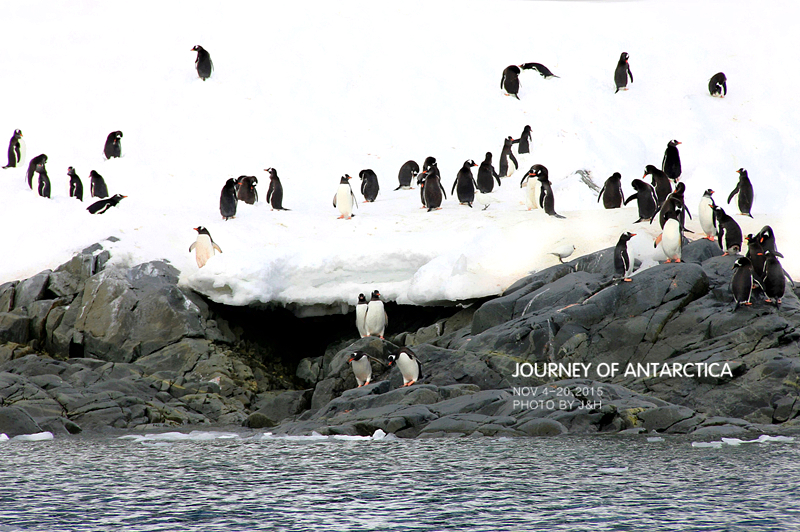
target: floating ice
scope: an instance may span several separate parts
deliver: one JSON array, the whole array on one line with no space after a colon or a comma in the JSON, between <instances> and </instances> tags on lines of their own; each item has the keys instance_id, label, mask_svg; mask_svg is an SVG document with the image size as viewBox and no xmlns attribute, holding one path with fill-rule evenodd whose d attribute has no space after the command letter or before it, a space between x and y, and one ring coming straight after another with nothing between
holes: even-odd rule
<instances>
[{"instance_id":1,"label":"floating ice","mask_svg":"<svg viewBox=\"0 0 800 532\"><path fill-rule=\"evenodd\" d=\"M9 437L4 433L0 433L0 442L8 441L9 439Z\"/></svg>"},{"instance_id":2,"label":"floating ice","mask_svg":"<svg viewBox=\"0 0 800 532\"><path fill-rule=\"evenodd\" d=\"M208 441L226 439L237 439L241 438L239 434L226 432L200 431L193 431L187 434L179 432L171 432L143 435L127 435L119 437L119 439L129 439L140 443L163 442L192 441Z\"/></svg>"},{"instance_id":3,"label":"floating ice","mask_svg":"<svg viewBox=\"0 0 800 532\"><path fill-rule=\"evenodd\" d=\"M692 442L692 447L703 448L721 448L723 444L721 441L715 441L713 442Z\"/></svg>"},{"instance_id":4,"label":"floating ice","mask_svg":"<svg viewBox=\"0 0 800 532\"><path fill-rule=\"evenodd\" d=\"M54 439L52 432L43 432L16 436L10 439L13 441L45 441Z\"/></svg>"},{"instance_id":5,"label":"floating ice","mask_svg":"<svg viewBox=\"0 0 800 532\"><path fill-rule=\"evenodd\" d=\"M627 467L608 467L606 468L600 468L599 467L598 472L611 474L627 472L629 468Z\"/></svg>"}]
</instances>

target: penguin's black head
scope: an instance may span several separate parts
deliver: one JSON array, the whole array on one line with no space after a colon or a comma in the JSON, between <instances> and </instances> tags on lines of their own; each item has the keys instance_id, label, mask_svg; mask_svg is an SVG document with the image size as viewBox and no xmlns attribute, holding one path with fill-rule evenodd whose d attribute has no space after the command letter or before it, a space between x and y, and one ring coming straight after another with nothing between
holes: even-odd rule
<instances>
[{"instance_id":1,"label":"penguin's black head","mask_svg":"<svg viewBox=\"0 0 800 532\"><path fill-rule=\"evenodd\" d=\"M430 167L436 163L436 161L435 157L429 156L425 159L425 160L423 164L423 171L427 171Z\"/></svg>"},{"instance_id":2,"label":"penguin's black head","mask_svg":"<svg viewBox=\"0 0 800 532\"><path fill-rule=\"evenodd\" d=\"M68 166L67 174L71 176L75 174L75 171L73 167L71 165L69 168Z\"/></svg>"},{"instance_id":3,"label":"penguin's black head","mask_svg":"<svg viewBox=\"0 0 800 532\"><path fill-rule=\"evenodd\" d=\"M741 176L747 176L747 171L743 168L741 168L737 170L737 173Z\"/></svg>"},{"instance_id":4,"label":"penguin's black head","mask_svg":"<svg viewBox=\"0 0 800 532\"><path fill-rule=\"evenodd\" d=\"M707 189L704 193L704 196L711 197L715 191L711 189Z\"/></svg>"},{"instance_id":5,"label":"penguin's black head","mask_svg":"<svg viewBox=\"0 0 800 532\"><path fill-rule=\"evenodd\" d=\"M349 182L350 176L346 174L340 178L340 184L348 184Z\"/></svg>"},{"instance_id":6,"label":"penguin's black head","mask_svg":"<svg viewBox=\"0 0 800 532\"><path fill-rule=\"evenodd\" d=\"M675 191L678 195L683 194L685 191L685 185L683 182L679 182L676 186Z\"/></svg>"},{"instance_id":7,"label":"penguin's black head","mask_svg":"<svg viewBox=\"0 0 800 532\"><path fill-rule=\"evenodd\" d=\"M616 172L612 174L611 178L615 179L616 180L621 180L621 174L618 172Z\"/></svg>"},{"instance_id":8,"label":"penguin's black head","mask_svg":"<svg viewBox=\"0 0 800 532\"><path fill-rule=\"evenodd\" d=\"M629 241L632 237L636 236L636 233L626 232L620 236L620 243Z\"/></svg>"},{"instance_id":9,"label":"penguin's black head","mask_svg":"<svg viewBox=\"0 0 800 532\"><path fill-rule=\"evenodd\" d=\"M765 241L773 238L773 231L771 227L772 226L765 226L759 231L758 235L760 242L764 242Z\"/></svg>"},{"instance_id":10,"label":"penguin's black head","mask_svg":"<svg viewBox=\"0 0 800 532\"><path fill-rule=\"evenodd\" d=\"M492 159L492 153L490 152L486 152L485 158L484 162L491 163Z\"/></svg>"},{"instance_id":11,"label":"penguin's black head","mask_svg":"<svg viewBox=\"0 0 800 532\"><path fill-rule=\"evenodd\" d=\"M199 226L193 229L199 233L197 234L202 234L210 236L210 234L208 230L203 226Z\"/></svg>"},{"instance_id":12,"label":"penguin's black head","mask_svg":"<svg viewBox=\"0 0 800 532\"><path fill-rule=\"evenodd\" d=\"M471 159L469 160L465 161L463 165L463 168L468 168L473 167L478 165Z\"/></svg>"},{"instance_id":13,"label":"penguin's black head","mask_svg":"<svg viewBox=\"0 0 800 532\"><path fill-rule=\"evenodd\" d=\"M354 351L348 360L348 364L354 361L359 361L366 356L367 356L365 352L361 351Z\"/></svg>"},{"instance_id":14,"label":"penguin's black head","mask_svg":"<svg viewBox=\"0 0 800 532\"><path fill-rule=\"evenodd\" d=\"M682 144L681 142L674 139L670 141L669 140L668 146L672 147L676 147L678 145Z\"/></svg>"},{"instance_id":15,"label":"penguin's black head","mask_svg":"<svg viewBox=\"0 0 800 532\"><path fill-rule=\"evenodd\" d=\"M657 168L653 165L646 165L645 170L645 176L657 172Z\"/></svg>"},{"instance_id":16,"label":"penguin's black head","mask_svg":"<svg viewBox=\"0 0 800 532\"><path fill-rule=\"evenodd\" d=\"M374 172L370 169L365 169L359 172L359 176L361 180L365 179L365 178L369 173Z\"/></svg>"},{"instance_id":17,"label":"penguin's black head","mask_svg":"<svg viewBox=\"0 0 800 532\"><path fill-rule=\"evenodd\" d=\"M21 131L20 129L16 129L14 132L14 136L21 137L23 136Z\"/></svg>"},{"instance_id":18,"label":"penguin's black head","mask_svg":"<svg viewBox=\"0 0 800 532\"><path fill-rule=\"evenodd\" d=\"M203 47L199 45L195 45L192 49L191 51L202 52L204 52L205 51Z\"/></svg>"},{"instance_id":19,"label":"penguin's black head","mask_svg":"<svg viewBox=\"0 0 800 532\"><path fill-rule=\"evenodd\" d=\"M530 125L526 125L523 130L523 133L530 133L532 129Z\"/></svg>"},{"instance_id":20,"label":"penguin's black head","mask_svg":"<svg viewBox=\"0 0 800 532\"><path fill-rule=\"evenodd\" d=\"M627 61L629 58L629 54L625 52L622 52L620 56L620 62L627 62Z\"/></svg>"},{"instance_id":21,"label":"penguin's black head","mask_svg":"<svg viewBox=\"0 0 800 532\"><path fill-rule=\"evenodd\" d=\"M128 197L120 194L116 194L110 198L109 202L112 206L116 206L121 200Z\"/></svg>"},{"instance_id":22,"label":"penguin's black head","mask_svg":"<svg viewBox=\"0 0 800 532\"><path fill-rule=\"evenodd\" d=\"M381 295L379 291L380 290L374 290L371 295L371 300L375 301L376 300L380 300Z\"/></svg>"},{"instance_id":23,"label":"penguin's black head","mask_svg":"<svg viewBox=\"0 0 800 532\"><path fill-rule=\"evenodd\" d=\"M735 269L741 267L745 267L752 268L752 264L749 258L745 257L739 257L734 263L732 269Z\"/></svg>"},{"instance_id":24,"label":"penguin's black head","mask_svg":"<svg viewBox=\"0 0 800 532\"><path fill-rule=\"evenodd\" d=\"M358 297L358 302L359 304L368 302L367 301L365 295L362 293L360 293Z\"/></svg>"},{"instance_id":25,"label":"penguin's black head","mask_svg":"<svg viewBox=\"0 0 800 532\"><path fill-rule=\"evenodd\" d=\"M397 354L395 353L391 354L387 357L387 365L390 367L395 363L397 358Z\"/></svg>"}]
</instances>

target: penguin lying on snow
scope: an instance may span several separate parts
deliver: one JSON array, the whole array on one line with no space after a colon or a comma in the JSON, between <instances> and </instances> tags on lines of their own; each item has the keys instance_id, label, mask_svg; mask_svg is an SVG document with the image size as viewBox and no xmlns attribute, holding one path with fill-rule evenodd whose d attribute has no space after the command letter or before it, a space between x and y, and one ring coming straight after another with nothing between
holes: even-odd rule
<instances>
[{"instance_id":1,"label":"penguin lying on snow","mask_svg":"<svg viewBox=\"0 0 800 532\"><path fill-rule=\"evenodd\" d=\"M213 68L213 64L211 60L210 55L202 46L196 44L191 51L196 51L197 55L195 63L198 76L204 81L211 76Z\"/></svg>"},{"instance_id":2,"label":"penguin lying on snow","mask_svg":"<svg viewBox=\"0 0 800 532\"><path fill-rule=\"evenodd\" d=\"M87 209L91 214L100 214L104 213L112 207L116 206L122 199L128 197L120 194L116 194L109 198L102 199L90 205Z\"/></svg>"},{"instance_id":3,"label":"penguin lying on snow","mask_svg":"<svg viewBox=\"0 0 800 532\"><path fill-rule=\"evenodd\" d=\"M722 99L727 93L727 87L726 83L727 79L724 73L720 72L710 78L708 85L708 89L711 96L718 96Z\"/></svg>"},{"instance_id":4,"label":"penguin lying on snow","mask_svg":"<svg viewBox=\"0 0 800 532\"><path fill-rule=\"evenodd\" d=\"M23 136L20 129L16 129L13 134L10 140L8 150L8 164L2 168L8 168L17 167L21 165L25 158L25 144L22 138Z\"/></svg>"},{"instance_id":5,"label":"penguin lying on snow","mask_svg":"<svg viewBox=\"0 0 800 532\"><path fill-rule=\"evenodd\" d=\"M740 168L737 172L739 175L739 180L736 186L727 199L727 203L729 205L734 196L738 194L737 202L739 208L740 214L753 218L751 213L754 197L754 193L752 184L748 176L747 170Z\"/></svg>"},{"instance_id":6,"label":"penguin lying on snow","mask_svg":"<svg viewBox=\"0 0 800 532\"><path fill-rule=\"evenodd\" d=\"M196 241L190 245L189 252L195 250L196 261L199 268L202 268L214 254L215 250L222 254L221 249L213 240L208 230L204 226L199 226L193 229L198 232Z\"/></svg>"},{"instance_id":7,"label":"penguin lying on snow","mask_svg":"<svg viewBox=\"0 0 800 532\"><path fill-rule=\"evenodd\" d=\"M338 219L349 219L353 216L352 212L354 206L357 207L357 202L349 182L352 177L346 174L341 177L339 186L333 200L333 206L337 208L341 214Z\"/></svg>"},{"instance_id":8,"label":"penguin lying on snow","mask_svg":"<svg viewBox=\"0 0 800 532\"><path fill-rule=\"evenodd\" d=\"M528 62L530 63L525 63L519 66L523 70L535 70L545 79L549 79L554 77L558 78L559 77L552 73L547 67L540 63L532 62Z\"/></svg>"},{"instance_id":9,"label":"penguin lying on snow","mask_svg":"<svg viewBox=\"0 0 800 532\"><path fill-rule=\"evenodd\" d=\"M396 365L399 369L403 377L404 382L403 387L412 385L423 378L421 363L414 352L407 347L404 347L388 356L388 366Z\"/></svg>"},{"instance_id":10,"label":"penguin lying on snow","mask_svg":"<svg viewBox=\"0 0 800 532\"><path fill-rule=\"evenodd\" d=\"M120 131L114 131L109 134L105 142L104 150L104 154L106 159L117 158L121 157L121 138L123 137L123 133Z\"/></svg>"}]
</instances>

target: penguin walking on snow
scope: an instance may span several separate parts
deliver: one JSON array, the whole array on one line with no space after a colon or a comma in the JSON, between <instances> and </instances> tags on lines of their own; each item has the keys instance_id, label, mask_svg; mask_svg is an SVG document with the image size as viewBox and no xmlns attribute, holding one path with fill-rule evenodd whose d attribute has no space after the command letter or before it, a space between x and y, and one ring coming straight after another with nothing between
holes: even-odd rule
<instances>
[{"instance_id":1,"label":"penguin walking on snow","mask_svg":"<svg viewBox=\"0 0 800 532\"><path fill-rule=\"evenodd\" d=\"M614 209L619 208L623 205L624 199L624 195L621 183L621 174L618 172L614 172L605 182L598 196L598 202L603 198L603 204L605 209Z\"/></svg>"},{"instance_id":2,"label":"penguin walking on snow","mask_svg":"<svg viewBox=\"0 0 800 532\"><path fill-rule=\"evenodd\" d=\"M74 168L70 166L68 169L67 173L70 179L69 188L69 195L82 201L83 199L83 186L81 181Z\"/></svg>"},{"instance_id":3,"label":"penguin walking on snow","mask_svg":"<svg viewBox=\"0 0 800 532\"><path fill-rule=\"evenodd\" d=\"M646 220L651 221L658 210L658 202L655 190L649 183L639 179L634 179L631 184L636 191L633 195L629 196L624 202L624 206L635 199L637 201L639 218L635 223L641 222Z\"/></svg>"},{"instance_id":4,"label":"penguin walking on snow","mask_svg":"<svg viewBox=\"0 0 800 532\"><path fill-rule=\"evenodd\" d=\"M405 189L409 189L413 188L411 185L419 173L420 169L418 163L412 160L409 160L401 166L398 175L399 186L394 190Z\"/></svg>"},{"instance_id":5,"label":"penguin walking on snow","mask_svg":"<svg viewBox=\"0 0 800 532\"><path fill-rule=\"evenodd\" d=\"M519 167L517 160L511 150L512 146L515 141L510 135L504 141L503 147L501 151L499 163L499 173L500 177L507 177L512 175Z\"/></svg>"},{"instance_id":6,"label":"penguin walking on snow","mask_svg":"<svg viewBox=\"0 0 800 532\"><path fill-rule=\"evenodd\" d=\"M105 198L109 196L108 189L103 177L93 169L90 173L90 196L92 197Z\"/></svg>"},{"instance_id":7,"label":"penguin walking on snow","mask_svg":"<svg viewBox=\"0 0 800 532\"><path fill-rule=\"evenodd\" d=\"M349 181L352 177L347 174L341 177L339 186L333 200L333 206L339 209L340 215L337 219L351 219L354 207L357 207L357 201L351 187Z\"/></svg>"},{"instance_id":8,"label":"penguin walking on snow","mask_svg":"<svg viewBox=\"0 0 800 532\"><path fill-rule=\"evenodd\" d=\"M652 165L646 165L643 180L647 175L651 175L651 183L656 192L659 207L673 191L672 184L666 173Z\"/></svg>"},{"instance_id":9,"label":"penguin walking on snow","mask_svg":"<svg viewBox=\"0 0 800 532\"><path fill-rule=\"evenodd\" d=\"M654 246L660 245L662 251L667 257L665 262L669 263L673 261L681 263L683 239L683 231L680 221L682 207L678 207L678 210L669 211L667 215L668 216L662 232L656 240Z\"/></svg>"},{"instance_id":10,"label":"penguin walking on snow","mask_svg":"<svg viewBox=\"0 0 800 532\"><path fill-rule=\"evenodd\" d=\"M724 73L720 72L710 78L708 85L709 92L712 97L717 96L723 99L727 92L727 87L726 83L727 79Z\"/></svg>"},{"instance_id":11,"label":"penguin walking on snow","mask_svg":"<svg viewBox=\"0 0 800 532\"><path fill-rule=\"evenodd\" d=\"M738 194L737 204L738 203L740 214L753 218L751 213L754 197L754 193L752 184L748 176L747 170L740 168L737 172L739 175L739 180L735 188L730 194L726 203L729 204L735 195Z\"/></svg>"},{"instance_id":12,"label":"penguin walking on snow","mask_svg":"<svg viewBox=\"0 0 800 532\"><path fill-rule=\"evenodd\" d=\"M121 157L121 139L124 134L120 131L114 131L109 134L105 142L104 153L106 159L117 158Z\"/></svg>"},{"instance_id":13,"label":"penguin walking on snow","mask_svg":"<svg viewBox=\"0 0 800 532\"><path fill-rule=\"evenodd\" d=\"M2 168L9 168L21 166L25 158L25 145L22 133L20 129L16 129L13 134L10 140L8 150L8 164Z\"/></svg>"},{"instance_id":14,"label":"penguin walking on snow","mask_svg":"<svg viewBox=\"0 0 800 532\"><path fill-rule=\"evenodd\" d=\"M441 204L446 197L446 193L441 181L440 174L437 163L434 162L426 173L423 185L423 203L429 212L433 210L441 209Z\"/></svg>"},{"instance_id":15,"label":"penguin walking on snow","mask_svg":"<svg viewBox=\"0 0 800 532\"><path fill-rule=\"evenodd\" d=\"M282 207L283 191L282 184L278 176L276 169L271 167L265 170L270 174L270 183L267 194L267 201L273 210L290 210Z\"/></svg>"},{"instance_id":16,"label":"penguin walking on snow","mask_svg":"<svg viewBox=\"0 0 800 532\"><path fill-rule=\"evenodd\" d=\"M738 254L741 250L743 240L741 228L733 218L726 214L721 207L715 206L714 208L717 225L718 241L720 248L724 251L724 255L732 253Z\"/></svg>"},{"instance_id":17,"label":"penguin walking on snow","mask_svg":"<svg viewBox=\"0 0 800 532\"><path fill-rule=\"evenodd\" d=\"M682 143L674 139L669 142L664 154L662 162L662 169L670 179L677 182L681 174L681 164L679 151L677 147Z\"/></svg>"},{"instance_id":18,"label":"penguin walking on snow","mask_svg":"<svg viewBox=\"0 0 800 532\"><path fill-rule=\"evenodd\" d=\"M547 168L540 164L534 165L536 177L541 184L541 187L539 201L539 205L549 216L557 218L564 219L565 217L557 213L556 212L554 206L554 196L551 184L549 180L549 173Z\"/></svg>"},{"instance_id":19,"label":"penguin walking on snow","mask_svg":"<svg viewBox=\"0 0 800 532\"><path fill-rule=\"evenodd\" d=\"M473 176L471 168L478 165L471 159L464 162L461 169L458 171L457 176L451 191L451 197L457 188L457 196L461 205L467 205L471 208L475 198L475 191L477 184Z\"/></svg>"},{"instance_id":20,"label":"penguin walking on snow","mask_svg":"<svg viewBox=\"0 0 800 532\"><path fill-rule=\"evenodd\" d=\"M33 176L38 166L46 164L48 157L44 154L40 154L30 160L26 174L26 178L28 186L32 189L32 182Z\"/></svg>"},{"instance_id":21,"label":"penguin walking on snow","mask_svg":"<svg viewBox=\"0 0 800 532\"><path fill-rule=\"evenodd\" d=\"M372 169L366 169L359 172L359 176L361 180L361 192L364 198L364 202L374 202L379 192L379 184L377 175Z\"/></svg>"},{"instance_id":22,"label":"penguin walking on snow","mask_svg":"<svg viewBox=\"0 0 800 532\"><path fill-rule=\"evenodd\" d=\"M390 354L387 358L389 367L396 365L402 374L404 382L403 387L410 386L419 381L423 376L421 364L415 353L409 347L404 347L394 353Z\"/></svg>"},{"instance_id":23,"label":"penguin walking on snow","mask_svg":"<svg viewBox=\"0 0 800 532\"><path fill-rule=\"evenodd\" d=\"M123 199L128 197L120 194L115 194L114 196L107 198L102 199L91 204L87 209L90 214L103 214L112 207L116 206Z\"/></svg>"},{"instance_id":24,"label":"penguin walking on snow","mask_svg":"<svg viewBox=\"0 0 800 532\"><path fill-rule=\"evenodd\" d=\"M532 62L528 62L530 63L525 63L519 66L523 70L535 70L545 79L550 79L554 77L558 78L559 77L552 73L549 68L544 65L540 63Z\"/></svg>"},{"instance_id":25,"label":"penguin walking on snow","mask_svg":"<svg viewBox=\"0 0 800 532\"><path fill-rule=\"evenodd\" d=\"M633 78L628 61L629 57L629 53L623 52L621 55L615 70L614 76L615 86L616 86L615 95L620 89L627 90L628 76L632 84Z\"/></svg>"},{"instance_id":26,"label":"penguin walking on snow","mask_svg":"<svg viewBox=\"0 0 800 532\"><path fill-rule=\"evenodd\" d=\"M527 210L538 209L539 205L539 198L541 194L541 183L537 178L537 165L533 165L525 175L520 183L520 188L525 187L525 201L527 208Z\"/></svg>"},{"instance_id":27,"label":"penguin walking on snow","mask_svg":"<svg viewBox=\"0 0 800 532\"><path fill-rule=\"evenodd\" d=\"M480 165L478 170L476 183L478 190L482 193L490 193L493 189L495 179L497 182L498 186L500 186L501 182L498 174L494 169L492 162L492 152L487 152L484 160Z\"/></svg>"},{"instance_id":28,"label":"penguin walking on snow","mask_svg":"<svg viewBox=\"0 0 800 532\"><path fill-rule=\"evenodd\" d=\"M44 163L41 163L36 166L35 170L38 175L38 193L41 197L50 198L51 196L51 184Z\"/></svg>"},{"instance_id":29,"label":"penguin walking on snow","mask_svg":"<svg viewBox=\"0 0 800 532\"><path fill-rule=\"evenodd\" d=\"M615 277L620 278L625 282L629 282L631 281L630 277L633 271L634 262L630 257L627 248L627 243L632 237L637 235L635 233L625 232L620 237L615 247L614 254Z\"/></svg>"},{"instance_id":30,"label":"penguin walking on snow","mask_svg":"<svg viewBox=\"0 0 800 532\"><path fill-rule=\"evenodd\" d=\"M717 233L716 224L716 214L713 208L716 206L712 196L714 192L712 189L707 189L702 196L698 209L700 225L708 240L714 241Z\"/></svg>"},{"instance_id":31,"label":"penguin walking on snow","mask_svg":"<svg viewBox=\"0 0 800 532\"><path fill-rule=\"evenodd\" d=\"M229 178L226 182L221 191L220 198L220 212L224 220L228 220L234 218L236 214L238 201L237 186L233 178Z\"/></svg>"},{"instance_id":32,"label":"penguin walking on snow","mask_svg":"<svg viewBox=\"0 0 800 532\"><path fill-rule=\"evenodd\" d=\"M519 138L514 142L518 144L518 155L526 154L530 153L531 131L531 125L526 125L523 130Z\"/></svg>"},{"instance_id":33,"label":"penguin walking on snow","mask_svg":"<svg viewBox=\"0 0 800 532\"><path fill-rule=\"evenodd\" d=\"M210 55L202 46L196 44L191 51L196 51L197 55L195 63L198 76L204 81L210 77L213 69L213 64L211 60Z\"/></svg>"},{"instance_id":34,"label":"penguin walking on snow","mask_svg":"<svg viewBox=\"0 0 800 532\"><path fill-rule=\"evenodd\" d=\"M518 92L520 87L519 78L521 71L518 65L510 65L503 70L500 87L506 91L506 95L514 96L515 98L519 100Z\"/></svg>"},{"instance_id":35,"label":"penguin walking on snow","mask_svg":"<svg viewBox=\"0 0 800 532\"><path fill-rule=\"evenodd\" d=\"M736 303L734 311L738 309L740 305L749 306L753 304L750 301L752 294L754 284L761 285L760 281L760 277L755 274L753 265L748 257L739 257L731 268L735 270L731 280L730 287L731 292Z\"/></svg>"},{"instance_id":36,"label":"penguin walking on snow","mask_svg":"<svg viewBox=\"0 0 800 532\"><path fill-rule=\"evenodd\" d=\"M388 316L384 308L384 304L380 298L380 291L374 290L371 295L371 298L367 305L367 309L365 319L365 328L367 336L378 336L383 340L386 326L388 325Z\"/></svg>"},{"instance_id":37,"label":"penguin walking on snow","mask_svg":"<svg viewBox=\"0 0 800 532\"><path fill-rule=\"evenodd\" d=\"M237 199L251 205L255 204L258 199L258 194L256 188L258 181L255 176L246 176L242 175L236 180L237 190Z\"/></svg>"},{"instance_id":38,"label":"penguin walking on snow","mask_svg":"<svg viewBox=\"0 0 800 532\"><path fill-rule=\"evenodd\" d=\"M190 245L189 252L195 251L195 256L198 267L202 268L215 253L215 251L222 253L221 249L213 240L208 230L204 226L199 226L193 229L198 232L196 241Z\"/></svg>"},{"instance_id":39,"label":"penguin walking on snow","mask_svg":"<svg viewBox=\"0 0 800 532\"><path fill-rule=\"evenodd\" d=\"M361 338L365 337L367 336L366 329L366 323L365 323L368 305L368 303L364 294L360 293L358 297L356 308L356 323L357 329Z\"/></svg>"},{"instance_id":40,"label":"penguin walking on snow","mask_svg":"<svg viewBox=\"0 0 800 532\"><path fill-rule=\"evenodd\" d=\"M441 180L441 178L436 159L431 156L425 158L425 160L423 164L422 171L417 177L417 183L420 188L420 197L423 208L427 208L424 188L426 179L431 175L431 171L435 175L437 179Z\"/></svg>"},{"instance_id":41,"label":"penguin walking on snow","mask_svg":"<svg viewBox=\"0 0 800 532\"><path fill-rule=\"evenodd\" d=\"M358 350L353 352L347 362L352 365L351 366L359 388L360 387L370 384L372 377L372 373L371 360L377 360L362 351Z\"/></svg>"}]
</instances>

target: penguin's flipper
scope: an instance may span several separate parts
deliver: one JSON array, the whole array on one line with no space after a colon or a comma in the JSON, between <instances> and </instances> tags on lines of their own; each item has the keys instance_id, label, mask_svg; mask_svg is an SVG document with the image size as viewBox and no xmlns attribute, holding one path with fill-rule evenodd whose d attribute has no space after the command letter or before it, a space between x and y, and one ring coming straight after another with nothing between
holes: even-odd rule
<instances>
[{"instance_id":1,"label":"penguin's flipper","mask_svg":"<svg viewBox=\"0 0 800 532\"><path fill-rule=\"evenodd\" d=\"M509 153L510 160L513 162L515 168L515 172L519 167L519 165L517 160L513 154L514 153Z\"/></svg>"},{"instance_id":2,"label":"penguin's flipper","mask_svg":"<svg viewBox=\"0 0 800 532\"><path fill-rule=\"evenodd\" d=\"M732 199L739 191L739 185L737 182L736 188L732 191L728 197L727 202L729 205Z\"/></svg>"},{"instance_id":3,"label":"penguin's flipper","mask_svg":"<svg viewBox=\"0 0 800 532\"><path fill-rule=\"evenodd\" d=\"M550 216L561 219L565 219L566 217L554 212L554 213L550 215Z\"/></svg>"},{"instance_id":4,"label":"penguin's flipper","mask_svg":"<svg viewBox=\"0 0 800 532\"><path fill-rule=\"evenodd\" d=\"M627 205L627 204L635 199L637 199L637 195L638 193L639 192L635 193L626 200L624 201L623 205Z\"/></svg>"},{"instance_id":5,"label":"penguin's flipper","mask_svg":"<svg viewBox=\"0 0 800 532\"><path fill-rule=\"evenodd\" d=\"M258 193L256 189L253 189L254 194L255 202L258 202Z\"/></svg>"},{"instance_id":6,"label":"penguin's flipper","mask_svg":"<svg viewBox=\"0 0 800 532\"><path fill-rule=\"evenodd\" d=\"M189 248L189 252L193 251L196 246L196 241L192 243Z\"/></svg>"},{"instance_id":7,"label":"penguin's flipper","mask_svg":"<svg viewBox=\"0 0 800 532\"><path fill-rule=\"evenodd\" d=\"M451 197L454 194L455 190L456 187L458 183L458 179L457 178L453 185L451 192Z\"/></svg>"},{"instance_id":8,"label":"penguin's flipper","mask_svg":"<svg viewBox=\"0 0 800 532\"><path fill-rule=\"evenodd\" d=\"M222 251L221 249L216 243L212 242L212 245L214 249L220 253L222 253Z\"/></svg>"},{"instance_id":9,"label":"penguin's flipper","mask_svg":"<svg viewBox=\"0 0 800 532\"><path fill-rule=\"evenodd\" d=\"M795 287L795 282L794 284L793 280L790 275L786 270L782 268L783 272L785 276L790 282L793 288Z\"/></svg>"},{"instance_id":10,"label":"penguin's flipper","mask_svg":"<svg viewBox=\"0 0 800 532\"><path fill-rule=\"evenodd\" d=\"M600 200L606 187L605 183L598 194L597 202L599 203Z\"/></svg>"},{"instance_id":11,"label":"penguin's flipper","mask_svg":"<svg viewBox=\"0 0 800 532\"><path fill-rule=\"evenodd\" d=\"M631 69L630 68L628 64L627 70L630 78L631 83L632 82L634 81Z\"/></svg>"},{"instance_id":12,"label":"penguin's flipper","mask_svg":"<svg viewBox=\"0 0 800 532\"><path fill-rule=\"evenodd\" d=\"M351 196L353 204L358 208L358 202L351 188Z\"/></svg>"},{"instance_id":13,"label":"penguin's flipper","mask_svg":"<svg viewBox=\"0 0 800 532\"><path fill-rule=\"evenodd\" d=\"M388 365L383 361L377 358L370 355L366 355L368 358L380 364L385 367Z\"/></svg>"},{"instance_id":14,"label":"penguin's flipper","mask_svg":"<svg viewBox=\"0 0 800 532\"><path fill-rule=\"evenodd\" d=\"M337 194L334 194L333 199L333 207L336 207L337 205Z\"/></svg>"},{"instance_id":15,"label":"penguin's flipper","mask_svg":"<svg viewBox=\"0 0 800 532\"><path fill-rule=\"evenodd\" d=\"M725 231L724 229L724 225L720 225L718 232L718 241L720 248L724 251L726 251L723 244Z\"/></svg>"}]
</instances>

